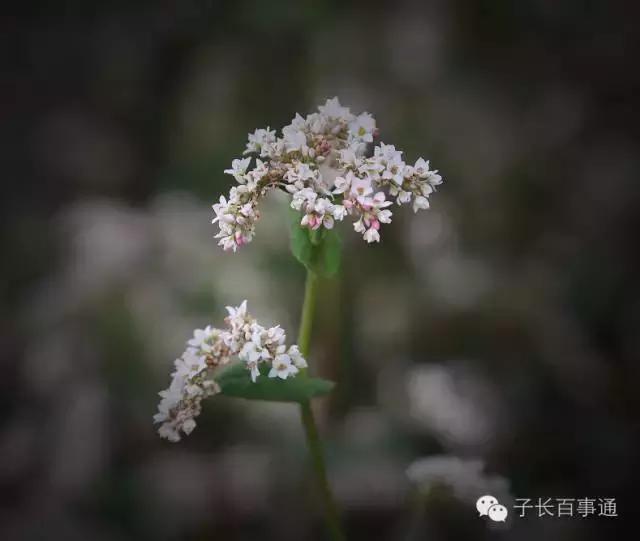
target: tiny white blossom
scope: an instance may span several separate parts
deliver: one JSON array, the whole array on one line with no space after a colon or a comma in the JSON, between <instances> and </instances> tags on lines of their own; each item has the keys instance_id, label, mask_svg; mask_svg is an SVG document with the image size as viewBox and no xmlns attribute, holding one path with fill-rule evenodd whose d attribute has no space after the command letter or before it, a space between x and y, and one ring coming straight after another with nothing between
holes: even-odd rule
<instances>
[{"instance_id":1,"label":"tiny white blossom","mask_svg":"<svg viewBox=\"0 0 640 541\"><path fill-rule=\"evenodd\" d=\"M206 355L199 354L199 351L193 348L189 348L183 353L182 357L176 360L174 364L177 373L186 377L191 374L200 372L207 367L206 360ZM210 350L210 348L207 344L207 349Z\"/></svg>"},{"instance_id":2,"label":"tiny white blossom","mask_svg":"<svg viewBox=\"0 0 640 541\"><path fill-rule=\"evenodd\" d=\"M172 442L178 442L181 438L179 432L175 427L170 424L164 424L159 428L158 432L161 437L166 439Z\"/></svg>"},{"instance_id":3,"label":"tiny white blossom","mask_svg":"<svg viewBox=\"0 0 640 541\"><path fill-rule=\"evenodd\" d=\"M270 130L268 126L266 129L256 129L254 133L249 135L245 153L260 153L263 146L267 145L276 141L275 130Z\"/></svg>"},{"instance_id":4,"label":"tiny white blossom","mask_svg":"<svg viewBox=\"0 0 640 541\"><path fill-rule=\"evenodd\" d=\"M356 169L360 162L358 154L353 148L350 147L340 150L339 154L340 158L340 162L342 163L343 167L348 168Z\"/></svg>"},{"instance_id":5,"label":"tiny white blossom","mask_svg":"<svg viewBox=\"0 0 640 541\"><path fill-rule=\"evenodd\" d=\"M187 348L175 362L169 387L159 393L161 399L153 421L161 425L158 430L160 436L174 442L180 441L182 434L190 434L196 426L195 418L201 413L201 401L222 391L215 379L215 369L228 363L232 354L247 367L249 377L254 384L260 375L260 365L265 364L272 366L268 376L285 379L294 375L307 364L296 345L291 345L287 351L285 331L279 326L264 328L248 313L246 300L236 307L227 306L226 329L219 329L208 326L203 329L195 329L193 338L187 340Z\"/></svg>"},{"instance_id":6,"label":"tiny white blossom","mask_svg":"<svg viewBox=\"0 0 640 541\"><path fill-rule=\"evenodd\" d=\"M413 167L413 172L422 178L426 178L430 173L429 168L429 162L424 160L423 158L418 158L415 163Z\"/></svg>"},{"instance_id":7,"label":"tiny white blossom","mask_svg":"<svg viewBox=\"0 0 640 541\"><path fill-rule=\"evenodd\" d=\"M285 354L281 354L276 357L272 363L272 367L268 375L269 378L273 378L277 377L282 379L286 379L290 376L296 375L299 371L297 367L293 364L289 355Z\"/></svg>"},{"instance_id":8,"label":"tiny white blossom","mask_svg":"<svg viewBox=\"0 0 640 541\"><path fill-rule=\"evenodd\" d=\"M380 240L380 236L378 230L374 228L370 228L365 231L365 232L363 236L364 240L368 242L366 243L379 242Z\"/></svg>"},{"instance_id":9,"label":"tiny white blossom","mask_svg":"<svg viewBox=\"0 0 640 541\"><path fill-rule=\"evenodd\" d=\"M232 165L231 169L225 169L223 173L231 175L239 182L244 182L244 176L249 165L251 161L251 156L243 159L235 159L232 161Z\"/></svg>"},{"instance_id":10,"label":"tiny white blossom","mask_svg":"<svg viewBox=\"0 0 640 541\"><path fill-rule=\"evenodd\" d=\"M342 205L334 205L333 212L333 216L335 220L342 221L346 215L347 213L347 209Z\"/></svg>"},{"instance_id":11,"label":"tiny white blossom","mask_svg":"<svg viewBox=\"0 0 640 541\"><path fill-rule=\"evenodd\" d=\"M443 181L442 177L438 173L437 171L431 171L427 174L426 178L427 182L432 186L436 186L441 184Z\"/></svg>"},{"instance_id":12,"label":"tiny white blossom","mask_svg":"<svg viewBox=\"0 0 640 541\"><path fill-rule=\"evenodd\" d=\"M351 182L354 177L354 172L348 171L345 177L339 176L335 178L334 184L335 186L333 192L335 194L341 194L346 192L350 190L351 186Z\"/></svg>"},{"instance_id":13,"label":"tiny white blossom","mask_svg":"<svg viewBox=\"0 0 640 541\"><path fill-rule=\"evenodd\" d=\"M284 141L285 147L288 152L299 151L304 151L307 147L307 139L305 134L303 131L296 129L292 127L287 127L283 129Z\"/></svg>"},{"instance_id":14,"label":"tiny white blossom","mask_svg":"<svg viewBox=\"0 0 640 541\"><path fill-rule=\"evenodd\" d=\"M299 181L304 182L316 178L317 172L312 169L309 165L303 162L298 162L292 167L288 169L284 176L285 180L292 183Z\"/></svg>"},{"instance_id":15,"label":"tiny white blossom","mask_svg":"<svg viewBox=\"0 0 640 541\"><path fill-rule=\"evenodd\" d=\"M269 128L259 129L249 135L245 152L256 156L255 166L251 169L251 157L233 160L231 168L224 170L236 180L227 198L223 197L213 207L215 216L211 222L218 224L219 230L215 237L224 250L234 251L252 241L260 214L259 209L260 201L271 190L280 189L291 195L290 207L300 213L300 225L313 230L334 228L336 222L351 217L356 231L369 243L380 241L380 225L391 222L391 212L384 209L395 200L397 206L411 203L414 212L429 208L429 197L443 180L438 171L430 169L430 162L419 157L413 165L405 163L402 151L390 144L380 143L374 147L372 155L366 156L367 146L378 135L375 119L368 113L353 114L334 97L318 107L318 111L305 116L298 114L278 134Z\"/></svg>"},{"instance_id":16,"label":"tiny white blossom","mask_svg":"<svg viewBox=\"0 0 640 541\"><path fill-rule=\"evenodd\" d=\"M336 97L327 100L323 106L318 107L319 112L329 118L335 119L339 119L349 121L352 117L349 107L343 107L340 103L338 98Z\"/></svg>"},{"instance_id":17,"label":"tiny white blossom","mask_svg":"<svg viewBox=\"0 0 640 541\"><path fill-rule=\"evenodd\" d=\"M246 363L250 373L251 380L255 383L260 373L259 370L258 363L262 360L262 351L257 351L255 343L250 342L246 342L239 354L239 358Z\"/></svg>"},{"instance_id":18,"label":"tiny white blossom","mask_svg":"<svg viewBox=\"0 0 640 541\"><path fill-rule=\"evenodd\" d=\"M226 306L226 309L232 321L242 321L246 318L247 312L247 302L245 299L238 307Z\"/></svg>"},{"instance_id":19,"label":"tiny white blossom","mask_svg":"<svg viewBox=\"0 0 640 541\"><path fill-rule=\"evenodd\" d=\"M421 209L428 209L429 207L429 202L427 198L423 196L417 196L414 200L413 207L413 211L416 212Z\"/></svg>"},{"instance_id":20,"label":"tiny white blossom","mask_svg":"<svg viewBox=\"0 0 640 541\"><path fill-rule=\"evenodd\" d=\"M297 368L301 369L307 367L307 363L299 350L298 345L291 345L288 351L288 354L292 362Z\"/></svg>"},{"instance_id":21,"label":"tiny white blossom","mask_svg":"<svg viewBox=\"0 0 640 541\"><path fill-rule=\"evenodd\" d=\"M374 118L370 114L365 112L357 116L349 125L349 129L352 135L359 138L365 142L373 142L373 137L376 127L376 123Z\"/></svg>"},{"instance_id":22,"label":"tiny white blossom","mask_svg":"<svg viewBox=\"0 0 640 541\"><path fill-rule=\"evenodd\" d=\"M371 179L367 176L368 177L359 178L354 176L350 184L350 195L357 200L360 204L367 204L367 197L373 193L373 187Z\"/></svg>"},{"instance_id":23,"label":"tiny white blossom","mask_svg":"<svg viewBox=\"0 0 640 541\"><path fill-rule=\"evenodd\" d=\"M294 193L291 204L291 208L299 211L302 210L306 212L310 209L312 209L318 196L317 192L310 188L305 188L295 193Z\"/></svg>"}]
</instances>

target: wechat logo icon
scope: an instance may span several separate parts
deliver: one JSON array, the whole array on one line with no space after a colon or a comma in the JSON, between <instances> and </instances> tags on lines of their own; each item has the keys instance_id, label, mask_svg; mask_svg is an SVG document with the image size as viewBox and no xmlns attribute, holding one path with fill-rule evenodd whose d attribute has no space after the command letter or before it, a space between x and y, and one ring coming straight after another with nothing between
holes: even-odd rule
<instances>
[{"instance_id":1,"label":"wechat logo icon","mask_svg":"<svg viewBox=\"0 0 640 541\"><path fill-rule=\"evenodd\" d=\"M486 495L479 497L476 503L476 508L479 513L479 516L488 516L493 522L505 522L508 515L508 511L506 507L500 504L496 498L490 495Z\"/></svg>"}]
</instances>

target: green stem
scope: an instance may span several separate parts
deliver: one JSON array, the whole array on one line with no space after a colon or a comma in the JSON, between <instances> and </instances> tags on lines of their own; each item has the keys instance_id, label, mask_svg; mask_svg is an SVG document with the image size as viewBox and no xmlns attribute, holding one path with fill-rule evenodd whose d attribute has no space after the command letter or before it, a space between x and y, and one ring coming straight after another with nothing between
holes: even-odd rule
<instances>
[{"instance_id":1,"label":"green stem","mask_svg":"<svg viewBox=\"0 0 640 541\"><path fill-rule=\"evenodd\" d=\"M344 541L346 538L341 528L338 510L328 480L321 442L310 402L306 400L300 404L301 412L301 420L304 428L308 446L325 509L325 519L331 538L335 541ZM318 278L312 271L307 270L307 274L304 299L298 339L298 345L301 353L306 359L309 354L312 326L317 296Z\"/></svg>"},{"instance_id":2,"label":"green stem","mask_svg":"<svg viewBox=\"0 0 640 541\"><path fill-rule=\"evenodd\" d=\"M302 354L305 358L309 355L313 318L316 304L318 285L318 277L311 271L307 269L305 288L305 292L302 309L300 325L298 335L298 346Z\"/></svg>"}]
</instances>

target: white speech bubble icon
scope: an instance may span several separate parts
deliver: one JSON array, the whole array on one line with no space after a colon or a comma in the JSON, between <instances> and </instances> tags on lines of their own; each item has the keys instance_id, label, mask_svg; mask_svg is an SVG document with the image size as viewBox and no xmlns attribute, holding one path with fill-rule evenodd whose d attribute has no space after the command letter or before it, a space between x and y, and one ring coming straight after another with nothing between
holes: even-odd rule
<instances>
[{"instance_id":1,"label":"white speech bubble icon","mask_svg":"<svg viewBox=\"0 0 640 541\"><path fill-rule=\"evenodd\" d=\"M488 515L491 520L495 522L505 522L508 515L508 510L504 505L498 504L493 504L488 510Z\"/></svg>"},{"instance_id":2,"label":"white speech bubble icon","mask_svg":"<svg viewBox=\"0 0 640 541\"><path fill-rule=\"evenodd\" d=\"M479 497L476 503L476 508L479 512L479 516L486 516L490 507L494 505L498 504L498 500L494 497L490 495L486 495Z\"/></svg>"}]
</instances>

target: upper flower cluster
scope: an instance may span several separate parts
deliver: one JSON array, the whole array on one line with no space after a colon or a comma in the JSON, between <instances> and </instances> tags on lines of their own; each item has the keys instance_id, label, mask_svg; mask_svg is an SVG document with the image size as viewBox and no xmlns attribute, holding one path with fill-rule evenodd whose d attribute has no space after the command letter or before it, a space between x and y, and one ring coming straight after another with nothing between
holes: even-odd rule
<instances>
[{"instance_id":1,"label":"upper flower cluster","mask_svg":"<svg viewBox=\"0 0 640 541\"><path fill-rule=\"evenodd\" d=\"M297 114L290 124L283 128L280 137L268 127L249 134L245 154L255 155L233 160L232 167L224 172L233 176L238 184L231 188L228 198L221 196L219 202L213 205L215 216L212 223L219 223L220 230L216 237L225 250L234 250L252 240L259 215L258 204L261 198L274 187L292 194L291 207L301 213L300 225L313 230L321 228L332 229L335 223L349 216L354 220L354 228L368 242L380 241L380 224L391 222L392 212L388 208L394 201L399 205L412 202L414 211L429 208L428 197L443 180L439 173L429 169L429 162L421 158L412 165L403 162L402 152L382 143L374 148L372 156L366 158L367 150L378 134L374 118L367 112L355 116L334 97L305 118Z\"/></svg>"},{"instance_id":2,"label":"upper flower cluster","mask_svg":"<svg viewBox=\"0 0 640 541\"><path fill-rule=\"evenodd\" d=\"M259 324L247 311L247 300L238 307L226 307L229 315L225 319L226 329L219 329L208 326L203 329L195 329L193 338L188 340L186 350L174 363L175 368L169 388L159 393L162 398L158 407L158 412L154 417L155 423L162 423L159 429L159 435L174 442L181 440L180 431L188 435L196 426L195 418L200 414L202 399L219 393L221 389L213 377L217 368L228 364L234 356L245 363L253 383L260 376L259 363L267 363L271 367L267 377L286 379L295 375L308 365L295 344L287 348L285 331L279 326L266 328Z\"/></svg>"}]
</instances>

